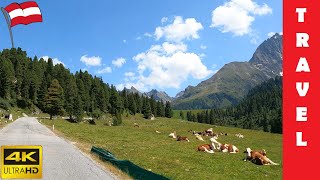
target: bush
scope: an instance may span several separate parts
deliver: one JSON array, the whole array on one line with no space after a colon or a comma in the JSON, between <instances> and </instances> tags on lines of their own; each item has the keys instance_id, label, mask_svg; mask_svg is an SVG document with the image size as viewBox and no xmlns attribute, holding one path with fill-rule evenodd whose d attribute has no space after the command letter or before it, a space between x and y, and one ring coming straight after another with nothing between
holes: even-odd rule
<instances>
[{"instance_id":1,"label":"bush","mask_svg":"<svg viewBox=\"0 0 320 180\"><path fill-rule=\"evenodd\" d=\"M92 112L92 117L95 119L100 119L103 113L102 112L100 109L97 109Z\"/></svg>"},{"instance_id":2,"label":"bush","mask_svg":"<svg viewBox=\"0 0 320 180\"><path fill-rule=\"evenodd\" d=\"M113 118L113 126L120 126L118 125L122 124L122 119L121 114L117 112L115 116Z\"/></svg>"},{"instance_id":3,"label":"bush","mask_svg":"<svg viewBox=\"0 0 320 180\"><path fill-rule=\"evenodd\" d=\"M0 108L4 109L5 110L9 110L10 106L11 107L9 103L9 102L4 99L0 98Z\"/></svg>"}]
</instances>

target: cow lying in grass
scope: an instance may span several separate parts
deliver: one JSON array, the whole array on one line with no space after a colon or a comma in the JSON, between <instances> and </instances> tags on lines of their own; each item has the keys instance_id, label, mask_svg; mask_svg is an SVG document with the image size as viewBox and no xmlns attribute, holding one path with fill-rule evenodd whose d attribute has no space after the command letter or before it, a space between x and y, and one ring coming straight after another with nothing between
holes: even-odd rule
<instances>
[{"instance_id":1,"label":"cow lying in grass","mask_svg":"<svg viewBox=\"0 0 320 180\"><path fill-rule=\"evenodd\" d=\"M215 137L210 138L210 140L214 149L220 150L220 148L222 144L216 140L219 138L217 136L213 136Z\"/></svg>"},{"instance_id":2,"label":"cow lying in grass","mask_svg":"<svg viewBox=\"0 0 320 180\"><path fill-rule=\"evenodd\" d=\"M258 165L280 165L276 163L275 163L269 159L266 155L266 154L265 150L261 151L258 151L252 150L249 148L247 148L246 151L243 152L246 153L246 157L244 161L250 161Z\"/></svg>"},{"instance_id":3,"label":"cow lying in grass","mask_svg":"<svg viewBox=\"0 0 320 180\"><path fill-rule=\"evenodd\" d=\"M226 152L233 153L238 153L239 151L239 149L235 146L231 144L222 144L220 148L220 151L226 153Z\"/></svg>"},{"instance_id":4,"label":"cow lying in grass","mask_svg":"<svg viewBox=\"0 0 320 180\"><path fill-rule=\"evenodd\" d=\"M177 139L177 141L185 141L190 142L188 138L187 137L179 136L178 134Z\"/></svg>"},{"instance_id":5,"label":"cow lying in grass","mask_svg":"<svg viewBox=\"0 0 320 180\"><path fill-rule=\"evenodd\" d=\"M197 134L195 135L196 139L197 139L201 141L205 141L204 140L201 135Z\"/></svg>"},{"instance_id":6,"label":"cow lying in grass","mask_svg":"<svg viewBox=\"0 0 320 180\"><path fill-rule=\"evenodd\" d=\"M217 136L215 136L210 139L210 140L212 143L212 147L213 145L214 149L220 150L222 152L237 153L239 152L239 149L235 146L231 144L222 144L216 140L218 139Z\"/></svg>"},{"instance_id":7,"label":"cow lying in grass","mask_svg":"<svg viewBox=\"0 0 320 180\"><path fill-rule=\"evenodd\" d=\"M175 130L174 132L169 134L169 138L170 137L174 139L178 138L177 137L176 132Z\"/></svg>"},{"instance_id":8,"label":"cow lying in grass","mask_svg":"<svg viewBox=\"0 0 320 180\"><path fill-rule=\"evenodd\" d=\"M202 144L204 145L199 145L198 147L198 151L200 151L210 153L214 153L214 150L212 145L210 144Z\"/></svg>"}]
</instances>

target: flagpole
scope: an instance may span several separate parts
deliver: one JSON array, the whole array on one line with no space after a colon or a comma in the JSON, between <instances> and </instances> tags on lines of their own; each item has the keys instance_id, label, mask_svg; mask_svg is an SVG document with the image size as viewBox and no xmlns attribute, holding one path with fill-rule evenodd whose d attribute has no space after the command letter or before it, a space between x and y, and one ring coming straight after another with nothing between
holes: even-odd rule
<instances>
[{"instance_id":1,"label":"flagpole","mask_svg":"<svg viewBox=\"0 0 320 180\"><path fill-rule=\"evenodd\" d=\"M11 23L7 14L7 13L3 7L1 7L1 10L6 20L8 27L10 35L12 46L13 49L14 47L14 43L12 31L11 27Z\"/></svg>"}]
</instances>

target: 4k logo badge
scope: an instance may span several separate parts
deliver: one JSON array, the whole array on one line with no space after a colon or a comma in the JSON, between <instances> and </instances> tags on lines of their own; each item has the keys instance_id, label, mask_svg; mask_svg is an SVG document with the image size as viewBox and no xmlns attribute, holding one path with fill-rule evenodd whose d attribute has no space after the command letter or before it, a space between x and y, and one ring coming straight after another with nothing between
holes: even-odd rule
<instances>
[{"instance_id":1,"label":"4k logo badge","mask_svg":"<svg viewBox=\"0 0 320 180\"><path fill-rule=\"evenodd\" d=\"M1 177L4 179L17 178L38 179L42 178L42 146L2 146L1 149Z\"/></svg>"}]
</instances>

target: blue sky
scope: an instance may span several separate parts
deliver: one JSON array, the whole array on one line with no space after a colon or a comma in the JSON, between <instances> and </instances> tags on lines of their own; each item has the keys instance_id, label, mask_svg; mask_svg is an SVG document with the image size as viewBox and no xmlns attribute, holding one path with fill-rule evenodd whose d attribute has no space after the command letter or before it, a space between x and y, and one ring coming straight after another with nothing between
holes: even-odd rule
<instances>
[{"instance_id":1,"label":"blue sky","mask_svg":"<svg viewBox=\"0 0 320 180\"><path fill-rule=\"evenodd\" d=\"M276 0L203 0L199 1L191 0L139 0L135 1L125 0L99 0L83 1L67 0L43 1L37 0L43 15L44 22L32 24L27 26L19 25L13 28L13 32L16 46L26 50L29 56L48 57L55 58L56 62L61 62L73 72L82 69L88 70L93 75L101 76L105 82L115 85L119 88L134 86L143 92L155 89L166 91L169 95L174 96L189 85L195 85L209 78L226 63L233 61L248 61L259 44L268 38L272 32L282 32L282 1ZM0 20L0 49L10 48L10 41L5 19L1 15ZM5 0L0 3L3 8L13 2ZM21 3L25 1L15 1Z\"/></svg>"}]
</instances>

